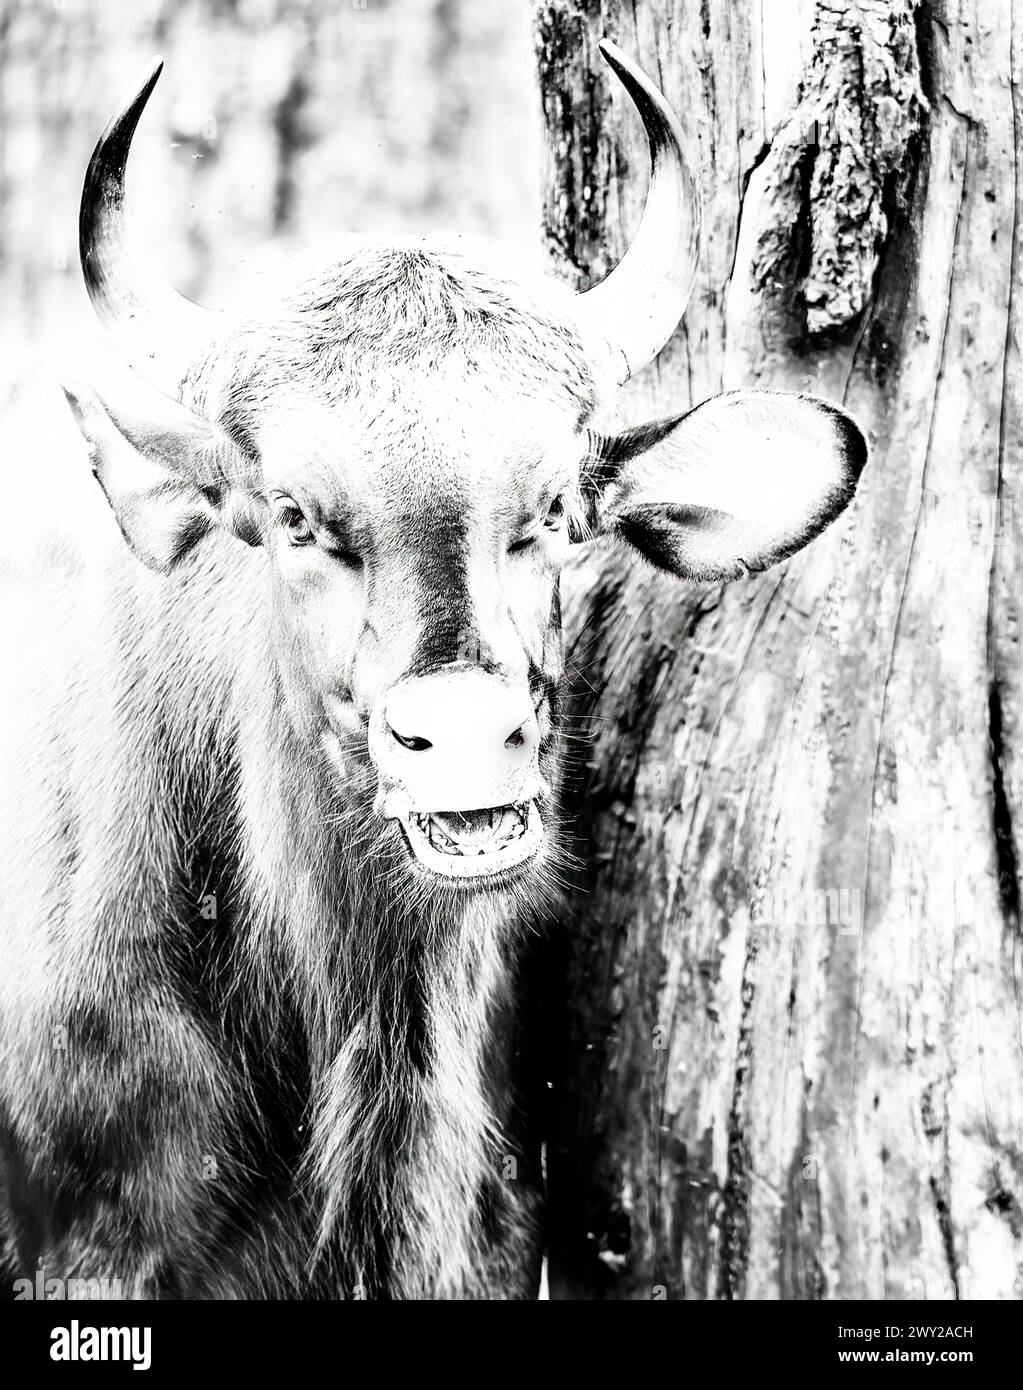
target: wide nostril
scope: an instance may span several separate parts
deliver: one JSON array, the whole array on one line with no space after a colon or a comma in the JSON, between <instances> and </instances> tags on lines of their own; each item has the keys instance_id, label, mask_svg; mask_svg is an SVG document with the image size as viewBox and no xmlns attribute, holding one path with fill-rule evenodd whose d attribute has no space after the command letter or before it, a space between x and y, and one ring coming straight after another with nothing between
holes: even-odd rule
<instances>
[{"instance_id":1,"label":"wide nostril","mask_svg":"<svg viewBox=\"0 0 1023 1390\"><path fill-rule=\"evenodd\" d=\"M416 736L402 736L397 731L392 728L391 732L396 741L404 747L412 751L424 751L430 749L433 745L429 740Z\"/></svg>"}]
</instances>

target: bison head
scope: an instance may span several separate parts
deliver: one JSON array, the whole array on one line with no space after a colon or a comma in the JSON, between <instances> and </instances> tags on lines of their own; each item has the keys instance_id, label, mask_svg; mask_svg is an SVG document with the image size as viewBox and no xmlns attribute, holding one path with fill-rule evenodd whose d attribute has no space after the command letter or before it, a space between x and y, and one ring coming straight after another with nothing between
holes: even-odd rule
<instances>
[{"instance_id":1,"label":"bison head","mask_svg":"<svg viewBox=\"0 0 1023 1390\"><path fill-rule=\"evenodd\" d=\"M802 547L846 506L866 456L862 435L842 411L807 397L761 391L723 395L681 415L610 436L594 427L607 393L656 356L683 314L694 278L699 230L698 196L677 121L657 88L610 43L603 54L630 93L648 133L653 170L642 223L627 256L603 283L579 296L552 283L521 280L461 247L428 243L359 250L295 285L259 318L228 323L182 299L135 262L123 225L124 168L134 128L160 71L158 62L101 137L87 175L80 222L83 265L90 294L137 372L164 386L164 394L130 372L116 389L67 388L96 473L129 547L153 570L224 563L210 537L228 535L263 549L270 576L272 646L282 702L308 756L322 761L343 790L357 761L373 780L373 812L413 872L432 884L478 889L537 874L552 853L563 665L558 572L573 545L604 534L665 570L688 579L721 579L763 568Z\"/></svg>"}]
</instances>

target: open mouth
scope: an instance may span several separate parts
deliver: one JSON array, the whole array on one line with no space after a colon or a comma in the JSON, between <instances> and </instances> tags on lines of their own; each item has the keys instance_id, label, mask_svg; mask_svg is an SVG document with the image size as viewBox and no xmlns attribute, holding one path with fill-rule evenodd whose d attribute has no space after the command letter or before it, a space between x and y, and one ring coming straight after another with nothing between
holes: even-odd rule
<instances>
[{"instance_id":1,"label":"open mouth","mask_svg":"<svg viewBox=\"0 0 1023 1390\"><path fill-rule=\"evenodd\" d=\"M449 877L468 878L493 876L524 863L536 853L543 841L543 823L534 800L485 809L462 812L407 812L401 822L410 846L417 859L435 873Z\"/></svg>"}]
</instances>

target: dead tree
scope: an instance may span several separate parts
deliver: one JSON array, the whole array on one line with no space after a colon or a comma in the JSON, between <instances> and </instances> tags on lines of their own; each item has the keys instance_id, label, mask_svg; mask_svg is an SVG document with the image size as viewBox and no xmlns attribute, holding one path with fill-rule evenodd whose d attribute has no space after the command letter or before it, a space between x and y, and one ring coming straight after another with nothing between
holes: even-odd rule
<instances>
[{"instance_id":1,"label":"dead tree","mask_svg":"<svg viewBox=\"0 0 1023 1390\"><path fill-rule=\"evenodd\" d=\"M702 176L705 222L700 278L686 321L654 367L633 384L632 418L679 412L722 388L759 383L812 391L846 403L868 431L874 452L849 517L786 567L718 589L689 590L606 550L585 557L564 595L576 636L577 710L595 721L573 785L580 841L592 845L582 883L558 935L549 1048L551 1296L599 1298L1007 1298L1023 1293L1023 943L1021 936L1021 453L1020 12L1006 0L978 6L959 0L636 0L543 0L535 24L549 157L545 220L550 251L581 288L600 279L624 250L638 217L645 157L640 124L610 84L595 45L606 32L654 75L686 125Z\"/></svg>"}]
</instances>

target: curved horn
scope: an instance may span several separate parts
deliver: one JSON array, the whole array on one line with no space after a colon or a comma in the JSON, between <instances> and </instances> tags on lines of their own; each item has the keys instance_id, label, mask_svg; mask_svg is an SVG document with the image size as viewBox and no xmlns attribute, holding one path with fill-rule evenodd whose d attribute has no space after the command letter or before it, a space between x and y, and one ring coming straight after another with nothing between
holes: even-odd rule
<instances>
[{"instance_id":1,"label":"curved horn","mask_svg":"<svg viewBox=\"0 0 1023 1390\"><path fill-rule=\"evenodd\" d=\"M586 323L621 351L625 360L623 382L653 359L672 335L686 308L695 279L701 219L699 190L693 170L684 153L684 137L678 120L659 89L612 41L601 40L599 50L628 92L643 121L650 147L651 175L642 220L634 240L621 261L600 284L578 296L578 308Z\"/></svg>"},{"instance_id":2,"label":"curved horn","mask_svg":"<svg viewBox=\"0 0 1023 1390\"><path fill-rule=\"evenodd\" d=\"M139 86L108 123L95 148L86 173L80 210L79 234L81 263L88 293L99 318L110 328L132 366L151 382L176 398L187 369L211 339L219 316L192 303L146 267L134 255L127 232L124 204L125 167L136 126L164 66L161 58L152 59Z\"/></svg>"}]
</instances>

